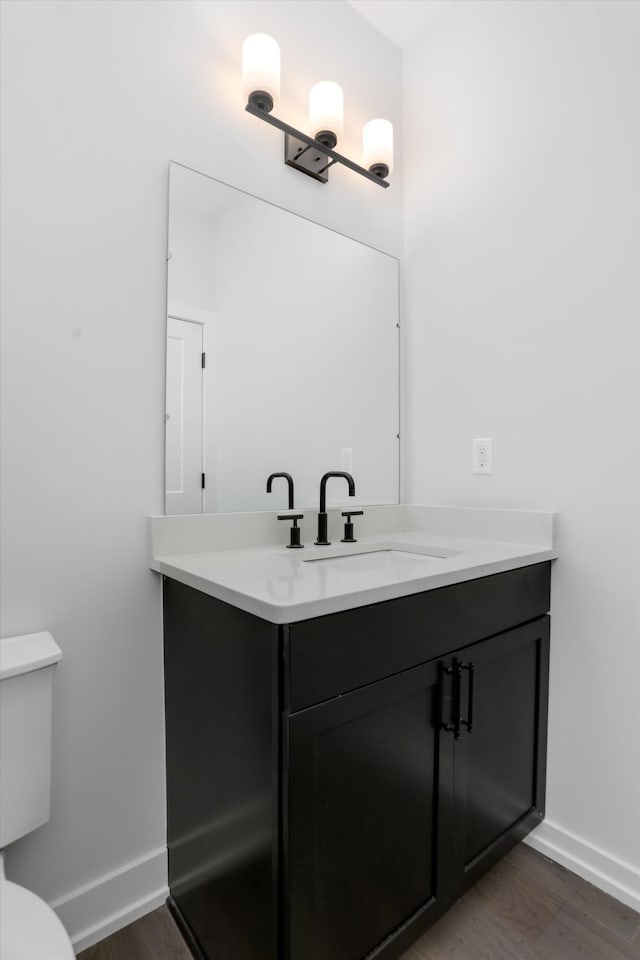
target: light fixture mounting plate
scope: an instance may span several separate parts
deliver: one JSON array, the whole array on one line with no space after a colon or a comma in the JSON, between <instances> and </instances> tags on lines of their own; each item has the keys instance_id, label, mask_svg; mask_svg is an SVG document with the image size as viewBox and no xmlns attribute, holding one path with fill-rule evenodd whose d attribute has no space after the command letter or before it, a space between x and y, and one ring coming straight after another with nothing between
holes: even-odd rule
<instances>
[{"instance_id":1,"label":"light fixture mounting plate","mask_svg":"<svg viewBox=\"0 0 640 960\"><path fill-rule=\"evenodd\" d=\"M332 159L304 141L288 133L285 133L285 163L323 183L327 183L329 167L334 163Z\"/></svg>"}]
</instances>

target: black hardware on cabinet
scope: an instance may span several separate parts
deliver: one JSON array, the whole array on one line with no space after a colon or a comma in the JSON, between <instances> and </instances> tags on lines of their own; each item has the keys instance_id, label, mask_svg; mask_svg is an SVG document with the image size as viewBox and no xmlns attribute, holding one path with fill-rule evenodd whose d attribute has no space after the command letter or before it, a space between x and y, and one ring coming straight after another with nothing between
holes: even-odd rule
<instances>
[{"instance_id":1,"label":"black hardware on cabinet","mask_svg":"<svg viewBox=\"0 0 640 960\"><path fill-rule=\"evenodd\" d=\"M468 671L469 677L468 700L467 720L461 720L461 724L466 727L468 733L472 733L473 729L474 697L475 675L475 663L472 661L460 664L460 669Z\"/></svg>"},{"instance_id":2,"label":"black hardware on cabinet","mask_svg":"<svg viewBox=\"0 0 640 960\"><path fill-rule=\"evenodd\" d=\"M461 690L462 668L462 663L455 660L453 669L455 680L454 705L454 740L461 740L461 727L462 723L461 710Z\"/></svg>"},{"instance_id":3,"label":"black hardware on cabinet","mask_svg":"<svg viewBox=\"0 0 640 960\"><path fill-rule=\"evenodd\" d=\"M474 724L474 699L475 677L475 661L466 662L454 660L453 666L443 668L443 673L453 677L452 711L453 717L453 723L443 721L442 726L445 731L454 733L454 740L461 740L461 727L465 727L468 733L472 733ZM469 679L467 717L463 719L461 715L461 695L462 675L464 671L468 671ZM444 696L441 692L441 698L444 703Z\"/></svg>"},{"instance_id":4,"label":"black hardware on cabinet","mask_svg":"<svg viewBox=\"0 0 640 960\"><path fill-rule=\"evenodd\" d=\"M451 675L453 671L451 667L446 667L441 662L440 667L437 715L439 719L439 726L446 731L452 731L453 727L448 721L444 719L445 713L445 708L448 708L446 715L450 718L451 712L451 708L450 704L451 698L445 694L445 677Z\"/></svg>"},{"instance_id":5,"label":"black hardware on cabinet","mask_svg":"<svg viewBox=\"0 0 640 960\"><path fill-rule=\"evenodd\" d=\"M461 739L461 699L460 695L462 666L458 661L454 661L454 665L444 668L444 673L453 677L452 711L454 722L443 722L443 729L448 732L453 732L455 741Z\"/></svg>"},{"instance_id":6,"label":"black hardware on cabinet","mask_svg":"<svg viewBox=\"0 0 640 960\"><path fill-rule=\"evenodd\" d=\"M290 542L287 546L287 548L302 548L305 546L300 543L301 530L298 526L298 520L303 519L304 514L288 514L284 515L278 515L277 520L293 520L293 525L290 529Z\"/></svg>"},{"instance_id":7,"label":"black hardware on cabinet","mask_svg":"<svg viewBox=\"0 0 640 960\"><path fill-rule=\"evenodd\" d=\"M331 478L343 478L347 481L349 489L349 496L355 496L355 484L353 478L349 473L341 471L326 472L321 479L320 488L320 507L318 517L318 535L315 541L316 545L331 545L327 538L328 519L326 509L326 487L327 481Z\"/></svg>"},{"instance_id":8,"label":"black hardware on cabinet","mask_svg":"<svg viewBox=\"0 0 640 960\"><path fill-rule=\"evenodd\" d=\"M277 472L270 475L267 480L266 492L271 494L272 487L272 483L275 478L285 478L288 484L288 509L290 510L294 509L294 481L290 474L283 472Z\"/></svg>"},{"instance_id":9,"label":"black hardware on cabinet","mask_svg":"<svg viewBox=\"0 0 640 960\"><path fill-rule=\"evenodd\" d=\"M347 518L344 528L344 536L341 542L346 543L354 543L358 541L354 537L354 525L350 518L354 516L364 515L362 510L357 511L343 511L342 516Z\"/></svg>"}]
</instances>

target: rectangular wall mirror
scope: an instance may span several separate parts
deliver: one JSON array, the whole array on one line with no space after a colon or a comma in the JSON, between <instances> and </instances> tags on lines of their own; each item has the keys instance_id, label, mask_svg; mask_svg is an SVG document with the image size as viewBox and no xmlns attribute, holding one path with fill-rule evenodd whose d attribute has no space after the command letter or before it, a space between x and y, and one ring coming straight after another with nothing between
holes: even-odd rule
<instances>
[{"instance_id":1,"label":"rectangular wall mirror","mask_svg":"<svg viewBox=\"0 0 640 960\"><path fill-rule=\"evenodd\" d=\"M165 513L180 514L287 509L287 482L275 479L271 494L266 493L267 477L277 471L294 476L296 509L317 508L320 477L328 470L348 470L356 481L356 499L348 498L346 486L335 481L328 490L328 506L399 502L399 378L398 259L174 162L170 166L166 380Z\"/></svg>"}]
</instances>

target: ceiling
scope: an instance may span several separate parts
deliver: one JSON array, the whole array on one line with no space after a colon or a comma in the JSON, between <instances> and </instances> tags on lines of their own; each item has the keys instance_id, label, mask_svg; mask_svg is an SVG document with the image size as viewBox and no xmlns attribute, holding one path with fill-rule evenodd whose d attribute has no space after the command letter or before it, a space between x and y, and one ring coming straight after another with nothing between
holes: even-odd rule
<instances>
[{"instance_id":1,"label":"ceiling","mask_svg":"<svg viewBox=\"0 0 640 960\"><path fill-rule=\"evenodd\" d=\"M450 4L452 0L346 0L349 4L381 33L401 49L408 47L418 35L422 33L443 11Z\"/></svg>"}]
</instances>

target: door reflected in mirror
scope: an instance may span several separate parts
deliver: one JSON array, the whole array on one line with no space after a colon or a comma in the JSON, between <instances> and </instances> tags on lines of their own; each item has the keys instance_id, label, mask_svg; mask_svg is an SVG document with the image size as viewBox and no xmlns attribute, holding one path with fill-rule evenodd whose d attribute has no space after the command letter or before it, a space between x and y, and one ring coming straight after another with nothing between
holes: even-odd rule
<instances>
[{"instance_id":1,"label":"door reflected in mirror","mask_svg":"<svg viewBox=\"0 0 640 960\"><path fill-rule=\"evenodd\" d=\"M399 502L399 388L398 259L173 162L170 175L165 441L165 512L171 514L287 509L287 484L278 480L267 494L266 481L273 472L288 472L295 480L295 509L317 508L320 477L329 470L348 470L356 481L356 499L348 498L345 485L329 486L327 506Z\"/></svg>"}]
</instances>

